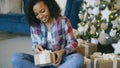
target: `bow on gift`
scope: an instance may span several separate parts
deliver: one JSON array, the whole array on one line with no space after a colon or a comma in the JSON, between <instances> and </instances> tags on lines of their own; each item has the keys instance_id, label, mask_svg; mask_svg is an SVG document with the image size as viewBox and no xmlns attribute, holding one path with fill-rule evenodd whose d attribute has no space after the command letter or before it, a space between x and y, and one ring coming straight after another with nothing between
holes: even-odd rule
<instances>
[{"instance_id":1,"label":"bow on gift","mask_svg":"<svg viewBox=\"0 0 120 68\"><path fill-rule=\"evenodd\" d=\"M112 53L110 54L104 54L104 52L102 56L104 60L116 60L117 59L117 55Z\"/></svg>"}]
</instances>

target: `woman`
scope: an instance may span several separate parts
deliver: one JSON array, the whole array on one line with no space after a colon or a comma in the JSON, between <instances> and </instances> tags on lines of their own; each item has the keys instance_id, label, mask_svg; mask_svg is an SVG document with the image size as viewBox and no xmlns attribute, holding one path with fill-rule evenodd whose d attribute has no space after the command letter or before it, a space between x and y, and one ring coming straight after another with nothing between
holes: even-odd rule
<instances>
[{"instance_id":1,"label":"woman","mask_svg":"<svg viewBox=\"0 0 120 68\"><path fill-rule=\"evenodd\" d=\"M34 59L32 55L30 55L23 53L18 53L13 55L12 58L12 63L13 67L18 68L79 68L81 67L83 63L83 59L81 55L76 53L73 53L75 50L77 46L77 42L73 34L72 27L69 21L66 17L60 15L61 10L60 9L60 8L56 2L55 0L29 0L27 6L26 11L25 15L26 14L27 19L30 26L31 34L32 44L33 42L32 48L35 53L40 53L42 51L46 49L48 50L52 50L57 56L57 58L54 64L54 65L47 66L41 67L43 66L36 66L35 67L33 58Z\"/></svg>"}]
</instances>

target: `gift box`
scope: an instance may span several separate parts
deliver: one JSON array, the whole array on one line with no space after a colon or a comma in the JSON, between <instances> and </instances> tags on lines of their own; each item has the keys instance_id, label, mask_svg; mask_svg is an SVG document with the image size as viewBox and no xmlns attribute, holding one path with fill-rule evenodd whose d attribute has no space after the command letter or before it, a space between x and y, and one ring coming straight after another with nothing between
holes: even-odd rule
<instances>
[{"instance_id":1,"label":"gift box","mask_svg":"<svg viewBox=\"0 0 120 68\"><path fill-rule=\"evenodd\" d=\"M47 50L40 52L42 53L36 54L34 56L34 61L35 63L34 64L38 66L40 65L41 66L49 65L53 65L53 64L55 61L55 54L53 52L49 51L45 51Z\"/></svg>"},{"instance_id":2,"label":"gift box","mask_svg":"<svg viewBox=\"0 0 120 68\"><path fill-rule=\"evenodd\" d=\"M78 54L79 52L81 55L89 57L91 55L95 52L97 52L97 45L90 43L84 41L80 39L77 39L78 43L78 46L76 50Z\"/></svg>"},{"instance_id":3,"label":"gift box","mask_svg":"<svg viewBox=\"0 0 120 68\"><path fill-rule=\"evenodd\" d=\"M92 63L91 67L92 65L92 68L120 68L120 58L114 54L105 54L101 56L100 55L96 56L98 55L94 55L90 56Z\"/></svg>"},{"instance_id":4,"label":"gift box","mask_svg":"<svg viewBox=\"0 0 120 68\"><path fill-rule=\"evenodd\" d=\"M84 63L82 67L83 68L91 68L91 59L88 58L84 56Z\"/></svg>"}]
</instances>

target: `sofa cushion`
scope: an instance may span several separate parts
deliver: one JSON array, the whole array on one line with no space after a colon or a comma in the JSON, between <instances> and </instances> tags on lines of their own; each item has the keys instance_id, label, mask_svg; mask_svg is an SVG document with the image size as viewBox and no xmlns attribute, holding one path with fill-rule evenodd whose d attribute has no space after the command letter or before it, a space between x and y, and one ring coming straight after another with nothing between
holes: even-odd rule
<instances>
[{"instance_id":1,"label":"sofa cushion","mask_svg":"<svg viewBox=\"0 0 120 68\"><path fill-rule=\"evenodd\" d=\"M0 22L3 23L9 22L10 23L21 23L21 18L25 15L21 14L0 14Z\"/></svg>"},{"instance_id":2,"label":"sofa cushion","mask_svg":"<svg viewBox=\"0 0 120 68\"><path fill-rule=\"evenodd\" d=\"M29 26L26 21L25 16L24 14L0 14L0 31L11 32L16 33L20 33L29 34L30 33Z\"/></svg>"}]
</instances>

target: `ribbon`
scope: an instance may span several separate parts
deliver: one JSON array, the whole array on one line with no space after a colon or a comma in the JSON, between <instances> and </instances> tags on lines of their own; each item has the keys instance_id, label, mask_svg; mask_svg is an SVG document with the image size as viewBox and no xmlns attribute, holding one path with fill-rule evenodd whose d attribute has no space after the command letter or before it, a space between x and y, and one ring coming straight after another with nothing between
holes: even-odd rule
<instances>
[{"instance_id":1,"label":"ribbon","mask_svg":"<svg viewBox=\"0 0 120 68\"><path fill-rule=\"evenodd\" d=\"M86 68L91 68L91 59L88 59L85 55L84 57L84 64L86 64Z\"/></svg>"},{"instance_id":2,"label":"ribbon","mask_svg":"<svg viewBox=\"0 0 120 68\"><path fill-rule=\"evenodd\" d=\"M117 68L117 60L112 60L113 62L113 68Z\"/></svg>"},{"instance_id":3,"label":"ribbon","mask_svg":"<svg viewBox=\"0 0 120 68\"><path fill-rule=\"evenodd\" d=\"M85 48L85 56L88 56L89 54L89 48L88 44L82 44Z\"/></svg>"},{"instance_id":4,"label":"ribbon","mask_svg":"<svg viewBox=\"0 0 120 68\"><path fill-rule=\"evenodd\" d=\"M94 68L96 68L97 60L104 59L102 58L95 58L94 61Z\"/></svg>"},{"instance_id":5,"label":"ribbon","mask_svg":"<svg viewBox=\"0 0 120 68\"><path fill-rule=\"evenodd\" d=\"M91 68L91 62L88 63L86 68Z\"/></svg>"}]
</instances>

